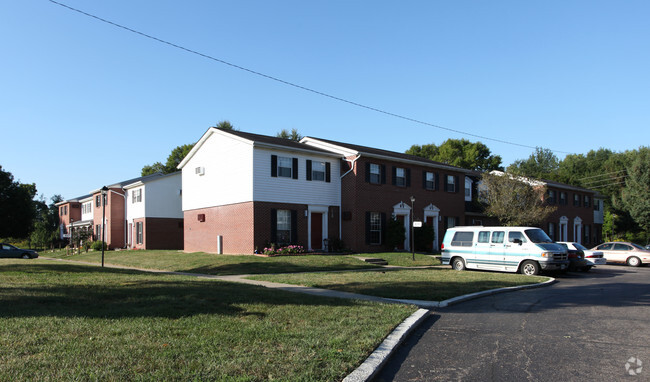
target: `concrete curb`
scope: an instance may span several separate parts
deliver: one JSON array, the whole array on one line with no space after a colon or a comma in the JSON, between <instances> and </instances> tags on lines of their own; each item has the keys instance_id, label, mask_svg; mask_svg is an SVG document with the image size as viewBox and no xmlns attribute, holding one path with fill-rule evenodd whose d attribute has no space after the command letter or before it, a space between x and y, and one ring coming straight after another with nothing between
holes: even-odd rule
<instances>
[{"instance_id":1,"label":"concrete curb","mask_svg":"<svg viewBox=\"0 0 650 382\"><path fill-rule=\"evenodd\" d=\"M402 343L409 333L428 317L430 311L426 309L419 309L395 328L366 360L355 370L343 379L343 382L354 382L367 381L374 377L398 346Z\"/></svg>"}]
</instances>

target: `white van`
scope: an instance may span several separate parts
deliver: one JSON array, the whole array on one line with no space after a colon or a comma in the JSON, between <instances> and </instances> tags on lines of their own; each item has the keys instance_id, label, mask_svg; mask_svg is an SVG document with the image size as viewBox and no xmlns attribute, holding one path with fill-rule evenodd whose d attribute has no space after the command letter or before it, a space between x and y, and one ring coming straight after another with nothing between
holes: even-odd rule
<instances>
[{"instance_id":1,"label":"white van","mask_svg":"<svg viewBox=\"0 0 650 382\"><path fill-rule=\"evenodd\" d=\"M520 272L526 275L536 275L542 270L566 270L569 264L566 248L554 243L543 230L533 227L494 227L468 226L466 227L456 227L447 230L442 243L442 264L451 265L453 269L459 270L470 269L480 269L513 272Z\"/></svg>"}]
</instances>

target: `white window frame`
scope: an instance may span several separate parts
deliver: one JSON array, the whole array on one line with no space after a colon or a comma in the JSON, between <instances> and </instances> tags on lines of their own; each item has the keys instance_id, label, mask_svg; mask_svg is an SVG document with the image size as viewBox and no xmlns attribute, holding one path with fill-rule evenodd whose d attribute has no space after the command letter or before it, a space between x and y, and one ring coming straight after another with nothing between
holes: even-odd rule
<instances>
[{"instance_id":1,"label":"white window frame","mask_svg":"<svg viewBox=\"0 0 650 382\"><path fill-rule=\"evenodd\" d=\"M381 238L382 234L381 227L382 226L381 221L381 213L377 212L370 212L370 241L369 239L371 245L381 245Z\"/></svg>"},{"instance_id":2,"label":"white window frame","mask_svg":"<svg viewBox=\"0 0 650 382\"><path fill-rule=\"evenodd\" d=\"M425 188L428 190L435 190L435 173L433 172L426 172L425 177Z\"/></svg>"},{"instance_id":3,"label":"white window frame","mask_svg":"<svg viewBox=\"0 0 650 382\"><path fill-rule=\"evenodd\" d=\"M326 163L324 162L316 161L312 161L312 174L311 179L314 181L325 181L326 179Z\"/></svg>"},{"instance_id":4,"label":"white window frame","mask_svg":"<svg viewBox=\"0 0 650 382\"><path fill-rule=\"evenodd\" d=\"M403 168L397 167L395 173L396 178L395 181L395 185L402 187L406 187L406 170Z\"/></svg>"},{"instance_id":5,"label":"white window frame","mask_svg":"<svg viewBox=\"0 0 650 382\"><path fill-rule=\"evenodd\" d=\"M132 204L142 202L142 188L138 188L131 191L132 195Z\"/></svg>"},{"instance_id":6,"label":"white window frame","mask_svg":"<svg viewBox=\"0 0 650 382\"><path fill-rule=\"evenodd\" d=\"M380 164L370 163L370 178L369 176L370 183L375 184L380 184L381 182L381 168Z\"/></svg>"},{"instance_id":7,"label":"white window frame","mask_svg":"<svg viewBox=\"0 0 650 382\"><path fill-rule=\"evenodd\" d=\"M276 240L278 245L283 245L290 244L292 239L291 236L292 227L291 226L291 210L277 210L276 223Z\"/></svg>"},{"instance_id":8,"label":"white window frame","mask_svg":"<svg viewBox=\"0 0 650 382\"><path fill-rule=\"evenodd\" d=\"M451 175L446 175L447 181L446 179L447 187L447 191L450 192L456 192L455 176Z\"/></svg>"}]
</instances>

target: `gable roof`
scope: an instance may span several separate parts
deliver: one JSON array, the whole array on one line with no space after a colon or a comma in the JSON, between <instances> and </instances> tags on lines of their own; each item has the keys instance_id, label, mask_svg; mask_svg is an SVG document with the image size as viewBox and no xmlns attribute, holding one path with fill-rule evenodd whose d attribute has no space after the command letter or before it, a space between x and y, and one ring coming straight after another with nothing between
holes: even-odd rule
<instances>
[{"instance_id":1,"label":"gable roof","mask_svg":"<svg viewBox=\"0 0 650 382\"><path fill-rule=\"evenodd\" d=\"M382 159L397 161L449 170L470 174L474 171L455 166L408 154L364 146L325 139L312 137L304 137L300 142L317 147L334 151L343 156L359 155Z\"/></svg>"},{"instance_id":2,"label":"gable roof","mask_svg":"<svg viewBox=\"0 0 650 382\"><path fill-rule=\"evenodd\" d=\"M185 165L195 154L209 137L214 134L218 134L228 136L248 143L256 147L262 147L293 151L299 151L335 157L339 157L335 153L288 139L233 130L225 129L214 127L210 127L197 142L192 149L179 164L176 168L182 169Z\"/></svg>"}]
</instances>

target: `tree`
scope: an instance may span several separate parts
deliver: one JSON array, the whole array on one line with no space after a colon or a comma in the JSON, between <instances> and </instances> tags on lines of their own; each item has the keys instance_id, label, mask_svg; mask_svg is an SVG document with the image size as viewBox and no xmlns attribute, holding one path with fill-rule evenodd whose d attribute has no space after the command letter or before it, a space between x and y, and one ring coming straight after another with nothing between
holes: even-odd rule
<instances>
[{"instance_id":1,"label":"tree","mask_svg":"<svg viewBox=\"0 0 650 382\"><path fill-rule=\"evenodd\" d=\"M528 159L524 160L517 160L507 168L507 172L516 175L533 178L555 180L559 166L559 160L550 149L545 149L537 146L534 153L530 155Z\"/></svg>"},{"instance_id":2,"label":"tree","mask_svg":"<svg viewBox=\"0 0 650 382\"><path fill-rule=\"evenodd\" d=\"M623 206L634 220L646 232L646 236L650 231L650 148L646 147L641 147L638 152L635 159L631 162L627 168L627 177L625 180L625 187L621 193L621 201Z\"/></svg>"},{"instance_id":3,"label":"tree","mask_svg":"<svg viewBox=\"0 0 650 382\"><path fill-rule=\"evenodd\" d=\"M232 124L227 120L224 120L217 123L215 127L220 129L227 130L235 130Z\"/></svg>"},{"instance_id":4,"label":"tree","mask_svg":"<svg viewBox=\"0 0 650 382\"><path fill-rule=\"evenodd\" d=\"M36 207L39 211L34 223L34 228L30 236L30 242L38 248L46 248L51 246L54 244L58 237L57 233L59 224L57 203L63 200L62 195L56 195L51 198L51 203L47 206L42 196L40 201L36 202L39 207Z\"/></svg>"},{"instance_id":5,"label":"tree","mask_svg":"<svg viewBox=\"0 0 650 382\"><path fill-rule=\"evenodd\" d=\"M406 153L412 155L423 157L435 161L463 168L484 172L484 171L503 170L501 164L502 158L497 155L492 155L490 150L487 146L480 142L473 143L465 139L448 139L438 147L434 144L429 144L421 146L413 145Z\"/></svg>"},{"instance_id":6,"label":"tree","mask_svg":"<svg viewBox=\"0 0 650 382\"><path fill-rule=\"evenodd\" d=\"M498 218L501 223L507 226L540 226L557 208L545 204L544 199L546 188L541 182L534 182L522 177L516 177L506 173L499 174L495 173L484 173L481 178L485 191L480 196L486 205L485 213L489 216Z\"/></svg>"},{"instance_id":7,"label":"tree","mask_svg":"<svg viewBox=\"0 0 650 382\"><path fill-rule=\"evenodd\" d=\"M386 244L390 251L397 247L401 244L403 244L406 238L406 233L404 223L395 218L396 217L391 217L388 222L386 230Z\"/></svg>"},{"instance_id":8,"label":"tree","mask_svg":"<svg viewBox=\"0 0 650 382\"><path fill-rule=\"evenodd\" d=\"M289 139L293 141L299 141L303 138L298 132L296 128L292 129L290 133L285 129L283 129L275 135L279 138Z\"/></svg>"},{"instance_id":9,"label":"tree","mask_svg":"<svg viewBox=\"0 0 650 382\"><path fill-rule=\"evenodd\" d=\"M37 192L35 184L23 184L14 180L13 175L9 172L3 170L0 165L0 237L6 237L27 238L31 230L34 218L36 214L36 207L33 199Z\"/></svg>"},{"instance_id":10,"label":"tree","mask_svg":"<svg viewBox=\"0 0 650 382\"><path fill-rule=\"evenodd\" d=\"M152 165L146 165L142 168L141 175L142 176L150 175L155 173L159 173L168 174L178 171L177 167L180 163L191 150L195 144L184 144L186 145L178 146L173 149L167 159L165 164L157 162Z\"/></svg>"}]
</instances>

